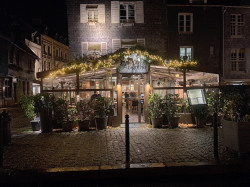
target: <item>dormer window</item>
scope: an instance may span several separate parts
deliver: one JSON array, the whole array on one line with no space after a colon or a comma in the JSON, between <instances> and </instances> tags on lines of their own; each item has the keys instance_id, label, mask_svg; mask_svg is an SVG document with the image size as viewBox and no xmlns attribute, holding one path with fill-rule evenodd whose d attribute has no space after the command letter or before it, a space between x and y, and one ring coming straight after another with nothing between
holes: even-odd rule
<instances>
[{"instance_id":1,"label":"dormer window","mask_svg":"<svg viewBox=\"0 0 250 187\"><path fill-rule=\"evenodd\" d=\"M98 22L98 5L87 5L86 7L88 18L88 22Z\"/></svg>"}]
</instances>

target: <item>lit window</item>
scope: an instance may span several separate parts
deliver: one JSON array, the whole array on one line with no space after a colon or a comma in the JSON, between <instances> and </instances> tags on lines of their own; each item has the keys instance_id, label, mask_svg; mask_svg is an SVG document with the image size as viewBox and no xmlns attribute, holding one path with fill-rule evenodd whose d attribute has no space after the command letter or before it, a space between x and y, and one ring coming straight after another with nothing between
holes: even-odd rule
<instances>
[{"instance_id":1,"label":"lit window","mask_svg":"<svg viewBox=\"0 0 250 187\"><path fill-rule=\"evenodd\" d=\"M86 10L87 8L88 22L98 22L98 5L87 5Z\"/></svg>"},{"instance_id":2,"label":"lit window","mask_svg":"<svg viewBox=\"0 0 250 187\"><path fill-rule=\"evenodd\" d=\"M231 70L234 71L245 71L246 66L245 63L245 54L244 49L231 49Z\"/></svg>"},{"instance_id":3,"label":"lit window","mask_svg":"<svg viewBox=\"0 0 250 187\"><path fill-rule=\"evenodd\" d=\"M188 33L193 32L193 14L191 13L179 13L178 16L178 29L179 33Z\"/></svg>"},{"instance_id":4,"label":"lit window","mask_svg":"<svg viewBox=\"0 0 250 187\"><path fill-rule=\"evenodd\" d=\"M99 58L101 53L101 43L99 42L89 42L88 45L88 56L91 58Z\"/></svg>"},{"instance_id":5,"label":"lit window","mask_svg":"<svg viewBox=\"0 0 250 187\"><path fill-rule=\"evenodd\" d=\"M181 46L180 49L180 58L181 60L185 60L184 56L185 57L187 57L187 60L191 60L192 58L192 52L193 54L192 50L193 52L192 48L194 47L188 46Z\"/></svg>"},{"instance_id":6,"label":"lit window","mask_svg":"<svg viewBox=\"0 0 250 187\"><path fill-rule=\"evenodd\" d=\"M232 14L231 17L231 36L241 36L243 35L244 23L243 15L239 14Z\"/></svg>"},{"instance_id":7,"label":"lit window","mask_svg":"<svg viewBox=\"0 0 250 187\"><path fill-rule=\"evenodd\" d=\"M123 23L133 23L135 20L135 5L132 3L126 3L122 2L120 5L120 22Z\"/></svg>"},{"instance_id":8,"label":"lit window","mask_svg":"<svg viewBox=\"0 0 250 187\"><path fill-rule=\"evenodd\" d=\"M214 47L215 46L210 46L210 56L214 56L215 55L214 52L215 54Z\"/></svg>"},{"instance_id":9,"label":"lit window","mask_svg":"<svg viewBox=\"0 0 250 187\"><path fill-rule=\"evenodd\" d=\"M136 46L137 44L137 40L135 39L122 39L121 42L121 48L124 48L129 49Z\"/></svg>"}]
</instances>

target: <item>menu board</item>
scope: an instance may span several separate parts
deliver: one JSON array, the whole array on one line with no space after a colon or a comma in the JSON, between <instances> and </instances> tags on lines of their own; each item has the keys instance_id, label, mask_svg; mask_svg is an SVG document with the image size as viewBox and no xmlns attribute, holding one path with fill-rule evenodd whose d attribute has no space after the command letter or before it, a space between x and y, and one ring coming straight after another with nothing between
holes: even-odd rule
<instances>
[{"instance_id":1,"label":"menu board","mask_svg":"<svg viewBox=\"0 0 250 187\"><path fill-rule=\"evenodd\" d=\"M187 94L190 106L191 105L207 104L206 103L206 101L203 89L189 89L188 91L187 89Z\"/></svg>"}]
</instances>

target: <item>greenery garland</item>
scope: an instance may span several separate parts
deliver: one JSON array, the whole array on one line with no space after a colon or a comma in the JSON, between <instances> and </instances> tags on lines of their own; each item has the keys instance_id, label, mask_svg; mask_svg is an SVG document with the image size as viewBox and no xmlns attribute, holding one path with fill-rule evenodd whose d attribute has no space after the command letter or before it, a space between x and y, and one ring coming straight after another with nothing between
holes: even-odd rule
<instances>
[{"instance_id":1,"label":"greenery garland","mask_svg":"<svg viewBox=\"0 0 250 187\"><path fill-rule=\"evenodd\" d=\"M166 60L150 51L150 52L144 48L140 47L137 46L137 47L129 49L121 49L117 51L114 53L106 55L96 59L79 58L74 60L67 65L62 68L52 72L49 76L51 78L62 75L79 72L80 74L84 74L88 72L94 72L102 68L111 68L111 66L121 64L125 56L130 56L133 54L137 54L137 56L144 56L145 60L148 64L153 65L163 66L168 68L172 68L180 70L185 69L189 69L196 66L198 63L195 61L189 60L185 61L181 60L180 61L176 60Z\"/></svg>"}]
</instances>

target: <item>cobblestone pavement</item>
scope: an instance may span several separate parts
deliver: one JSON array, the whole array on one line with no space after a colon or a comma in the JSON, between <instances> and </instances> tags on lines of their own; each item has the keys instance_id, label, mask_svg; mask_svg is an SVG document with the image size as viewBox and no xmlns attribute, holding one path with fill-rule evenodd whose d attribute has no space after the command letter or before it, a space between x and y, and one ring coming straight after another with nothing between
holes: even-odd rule
<instances>
[{"instance_id":1,"label":"cobblestone pavement","mask_svg":"<svg viewBox=\"0 0 250 187\"><path fill-rule=\"evenodd\" d=\"M113 128L100 131L78 132L54 132L45 134L39 133L32 133L16 134L12 136L12 141L11 145L4 148L4 168L29 169L49 168L60 167L75 167L125 164L125 128ZM130 128L131 156L131 163L157 163L180 162L200 162L213 161L213 128L208 127L204 128L188 128L164 129L142 128ZM220 139L220 159L227 159L225 152ZM221 129L219 129L219 136L221 133Z\"/></svg>"}]
</instances>

